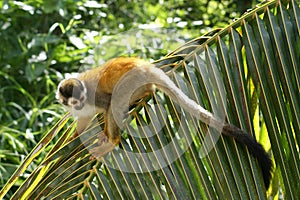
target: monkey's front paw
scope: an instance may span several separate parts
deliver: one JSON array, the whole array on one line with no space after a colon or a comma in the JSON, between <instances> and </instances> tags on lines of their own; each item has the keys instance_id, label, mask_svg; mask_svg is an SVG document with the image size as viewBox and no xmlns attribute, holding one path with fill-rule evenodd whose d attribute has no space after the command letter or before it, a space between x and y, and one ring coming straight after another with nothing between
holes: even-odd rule
<instances>
[{"instance_id":1,"label":"monkey's front paw","mask_svg":"<svg viewBox=\"0 0 300 200\"><path fill-rule=\"evenodd\" d=\"M101 146L101 145L109 142L109 140L107 136L105 134L101 133L99 136L98 141L98 145Z\"/></svg>"},{"instance_id":2,"label":"monkey's front paw","mask_svg":"<svg viewBox=\"0 0 300 200\"><path fill-rule=\"evenodd\" d=\"M115 144L109 141L109 140L105 134L100 134L98 144L99 145L94 148L90 149L89 151L91 155L91 159L96 159L104 157L107 153L111 152L115 147Z\"/></svg>"}]
</instances>

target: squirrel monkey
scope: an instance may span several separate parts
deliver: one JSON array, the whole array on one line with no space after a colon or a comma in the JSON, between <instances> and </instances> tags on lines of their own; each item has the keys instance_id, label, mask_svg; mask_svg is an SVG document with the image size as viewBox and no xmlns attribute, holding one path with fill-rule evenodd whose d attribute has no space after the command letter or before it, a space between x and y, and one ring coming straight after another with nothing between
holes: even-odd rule
<instances>
[{"instance_id":1,"label":"squirrel monkey","mask_svg":"<svg viewBox=\"0 0 300 200\"><path fill-rule=\"evenodd\" d=\"M135 58L129 58L120 57L111 60L99 67L92 69L81 74L76 78L72 78L61 81L57 89L56 97L70 112L73 116L77 118L77 132L80 133L84 130L91 119L98 113L103 113L105 122L104 129L104 134L100 134L99 143L99 147L94 153L100 157L111 151L120 141L120 129L113 113L112 98L114 91L118 85L120 91L126 94L128 87L122 88L125 82L129 87L137 80L153 80L152 85L151 83L142 85L139 89L134 92L129 101L129 104L133 104L136 100L140 99L149 93L154 92L155 87L167 94L172 99L180 105L187 111L203 122L215 128L222 128L221 134L234 138L237 141L247 146L250 153L257 159L262 171L266 188L268 188L270 182L272 166L271 159L263 148L251 135L247 134L240 129L232 125L228 124L213 116L213 114L203 108L198 104L183 93L174 83L162 70L157 68L153 65L141 59ZM119 84L120 80L129 72L131 73Z\"/></svg>"}]
</instances>

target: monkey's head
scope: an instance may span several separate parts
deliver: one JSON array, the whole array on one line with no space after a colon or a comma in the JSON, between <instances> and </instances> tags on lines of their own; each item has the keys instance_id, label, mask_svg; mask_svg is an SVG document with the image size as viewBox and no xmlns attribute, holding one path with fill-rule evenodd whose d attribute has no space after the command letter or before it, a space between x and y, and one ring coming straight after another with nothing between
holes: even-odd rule
<instances>
[{"instance_id":1,"label":"monkey's head","mask_svg":"<svg viewBox=\"0 0 300 200\"><path fill-rule=\"evenodd\" d=\"M56 97L60 102L61 103L69 108L79 110L81 110L84 106L87 96L87 91L85 86L82 81L79 80L75 78L70 78L64 80L59 83L58 88L56 93Z\"/></svg>"}]
</instances>

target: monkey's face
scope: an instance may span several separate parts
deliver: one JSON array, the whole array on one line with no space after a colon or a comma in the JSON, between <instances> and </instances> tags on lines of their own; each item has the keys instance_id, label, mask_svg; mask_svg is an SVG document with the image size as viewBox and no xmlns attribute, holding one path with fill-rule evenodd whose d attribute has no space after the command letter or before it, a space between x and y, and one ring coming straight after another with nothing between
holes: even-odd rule
<instances>
[{"instance_id":1,"label":"monkey's face","mask_svg":"<svg viewBox=\"0 0 300 200\"><path fill-rule=\"evenodd\" d=\"M56 97L60 102L61 103L69 108L77 110L81 110L84 106L87 96L86 98L87 93L86 88L83 83L79 80L75 78L72 78L61 81L59 85L56 93Z\"/></svg>"}]
</instances>

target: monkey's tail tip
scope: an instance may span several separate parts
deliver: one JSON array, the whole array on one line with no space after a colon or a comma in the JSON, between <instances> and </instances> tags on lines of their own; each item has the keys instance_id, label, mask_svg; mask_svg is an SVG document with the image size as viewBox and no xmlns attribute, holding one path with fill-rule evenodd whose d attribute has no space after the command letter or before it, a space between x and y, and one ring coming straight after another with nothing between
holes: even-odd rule
<instances>
[{"instance_id":1,"label":"monkey's tail tip","mask_svg":"<svg viewBox=\"0 0 300 200\"><path fill-rule=\"evenodd\" d=\"M266 188L267 190L270 184L272 169L273 168L272 163L270 157L264 149L262 145L255 140L251 135L246 133L240 129L232 125L226 124L223 128L222 132L225 135L233 137L235 140L241 143L246 145L250 154L251 154L257 159L262 171L264 182Z\"/></svg>"}]
</instances>

